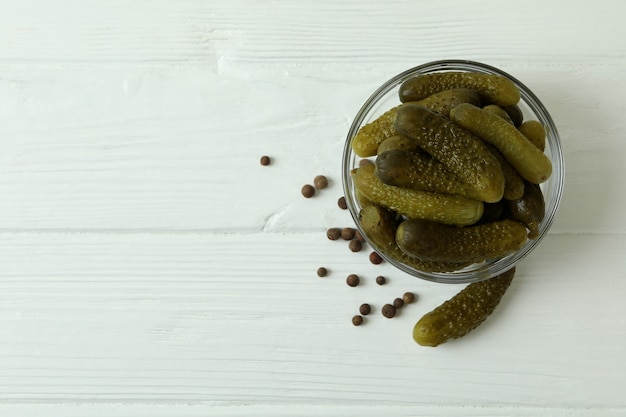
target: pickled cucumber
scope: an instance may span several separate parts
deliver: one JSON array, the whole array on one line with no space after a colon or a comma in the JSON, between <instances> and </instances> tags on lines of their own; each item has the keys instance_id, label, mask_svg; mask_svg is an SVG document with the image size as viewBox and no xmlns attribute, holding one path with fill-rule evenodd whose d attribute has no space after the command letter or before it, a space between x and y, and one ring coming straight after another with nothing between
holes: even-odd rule
<instances>
[{"instance_id":1,"label":"pickled cucumber","mask_svg":"<svg viewBox=\"0 0 626 417\"><path fill-rule=\"evenodd\" d=\"M359 214L359 222L368 239L375 245L377 250L388 256L416 269L429 272L451 272L462 268L468 265L467 263L451 263L420 261L407 256L400 250L395 241L395 235L398 222L393 213L377 205L371 205L362 208Z\"/></svg>"},{"instance_id":2,"label":"pickled cucumber","mask_svg":"<svg viewBox=\"0 0 626 417\"><path fill-rule=\"evenodd\" d=\"M462 181L473 187L485 202L495 202L502 198L504 191L504 176L499 162L480 139L438 114L420 105L409 103L405 103L398 108L396 118L395 127L398 132L416 141L419 146L443 164ZM462 106L476 107L470 104L459 104L452 111Z\"/></svg>"},{"instance_id":3,"label":"pickled cucumber","mask_svg":"<svg viewBox=\"0 0 626 417\"><path fill-rule=\"evenodd\" d=\"M507 202L510 218L518 221L525 225L529 229L528 237L535 240L539 235L539 223L543 220L545 213L545 201L540 186L536 184L527 183L525 187L525 191L522 197L517 200Z\"/></svg>"},{"instance_id":4,"label":"pickled cucumber","mask_svg":"<svg viewBox=\"0 0 626 417\"><path fill-rule=\"evenodd\" d=\"M474 188L459 180L456 176L446 169L442 163L425 153L405 152L398 149L380 153L375 162L376 168L375 173L383 183L396 186L425 191L464 196L473 199L479 200L482 196ZM522 192L515 198L520 198L524 192L522 187Z\"/></svg>"},{"instance_id":5,"label":"pickled cucumber","mask_svg":"<svg viewBox=\"0 0 626 417\"><path fill-rule=\"evenodd\" d=\"M400 150L410 152L421 152L421 149L415 141L401 135L394 135L384 140L378 147L378 154L381 154L387 151L392 150Z\"/></svg>"},{"instance_id":6,"label":"pickled cucumber","mask_svg":"<svg viewBox=\"0 0 626 417\"><path fill-rule=\"evenodd\" d=\"M509 287L515 274L515 267L506 272L487 280L470 284L452 298L422 317L415 325L413 329L413 338L419 345L435 347L452 339L463 337L481 324L496 308Z\"/></svg>"},{"instance_id":7,"label":"pickled cucumber","mask_svg":"<svg viewBox=\"0 0 626 417\"><path fill-rule=\"evenodd\" d=\"M524 192L524 181L510 164L499 151L499 150L492 145L488 145L488 147L500 164L504 177L505 183L504 187L503 198L507 200L515 200L521 198Z\"/></svg>"},{"instance_id":8,"label":"pickled cucumber","mask_svg":"<svg viewBox=\"0 0 626 417\"><path fill-rule=\"evenodd\" d=\"M375 174L375 166L370 164L352 170L351 175L357 192L361 193L371 202L385 207L409 218L430 220L446 224L463 225L472 224L479 220L483 212L483 206L482 202L464 197L408 189L384 184Z\"/></svg>"},{"instance_id":9,"label":"pickled cucumber","mask_svg":"<svg viewBox=\"0 0 626 417\"><path fill-rule=\"evenodd\" d=\"M545 149L546 136L546 132L542 124L535 120L530 120L521 124L518 129L521 133L535 145L542 153Z\"/></svg>"},{"instance_id":10,"label":"pickled cucumber","mask_svg":"<svg viewBox=\"0 0 626 417\"><path fill-rule=\"evenodd\" d=\"M489 259L501 258L520 249L527 240L526 228L523 224L509 219L466 227L459 227L449 226L430 221L412 219L403 221L397 228L396 237L396 242L403 252L410 256L424 261L455 262L479 262Z\"/></svg>"},{"instance_id":11,"label":"pickled cucumber","mask_svg":"<svg viewBox=\"0 0 626 417\"><path fill-rule=\"evenodd\" d=\"M518 104L514 104L516 105L507 106L503 106L502 109L506 111L513 123L515 127L518 127L523 123L524 119L523 113Z\"/></svg>"},{"instance_id":12,"label":"pickled cucumber","mask_svg":"<svg viewBox=\"0 0 626 417\"><path fill-rule=\"evenodd\" d=\"M536 184L546 181L551 174L552 166L549 158L534 145L516 128L508 123L498 116L470 104L460 104L450 111L450 116L453 121L489 143L494 144L506 159L525 180Z\"/></svg>"},{"instance_id":13,"label":"pickled cucumber","mask_svg":"<svg viewBox=\"0 0 626 417\"><path fill-rule=\"evenodd\" d=\"M376 155L379 144L387 138L396 134L394 124L396 115L397 105L384 113L373 121L361 127L352 140L351 145L354 152L359 156L363 158Z\"/></svg>"},{"instance_id":14,"label":"pickled cucumber","mask_svg":"<svg viewBox=\"0 0 626 417\"><path fill-rule=\"evenodd\" d=\"M478 106L482 103L479 94L473 90L465 88L454 88L452 89L448 89L434 93L416 102L416 103L428 108L431 110L444 116L448 116L451 109L462 103L470 103Z\"/></svg>"},{"instance_id":15,"label":"pickled cucumber","mask_svg":"<svg viewBox=\"0 0 626 417\"><path fill-rule=\"evenodd\" d=\"M520 101L520 92L516 85L510 80L504 77L498 75L463 72L442 72L422 75L406 80L401 86L399 92L400 100L402 103L421 100L435 93L446 90L458 88L465 88L474 90L487 99L491 103L506 106L514 105Z\"/></svg>"},{"instance_id":16,"label":"pickled cucumber","mask_svg":"<svg viewBox=\"0 0 626 417\"><path fill-rule=\"evenodd\" d=\"M396 134L394 123L397 106L384 113L372 122L361 127L355 136L352 141L352 147L355 153L361 157L367 157L376 155L378 147L384 140ZM448 116L451 109L457 105L463 103L471 103L476 105L480 105L480 98L476 92L468 89L453 89L446 91L441 91L420 101L419 104L443 115Z\"/></svg>"},{"instance_id":17,"label":"pickled cucumber","mask_svg":"<svg viewBox=\"0 0 626 417\"><path fill-rule=\"evenodd\" d=\"M483 109L484 110L491 112L499 116L505 120L509 123L513 125L514 124L508 113L501 107L497 105L492 104L490 105L484 106Z\"/></svg>"}]
</instances>

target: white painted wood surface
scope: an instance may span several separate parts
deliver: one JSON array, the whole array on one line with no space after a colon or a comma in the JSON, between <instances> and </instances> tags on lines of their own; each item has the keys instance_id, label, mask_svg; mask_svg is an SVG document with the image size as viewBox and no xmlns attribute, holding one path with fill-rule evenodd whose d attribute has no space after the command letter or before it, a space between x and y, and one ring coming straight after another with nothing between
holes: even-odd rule
<instances>
[{"instance_id":1,"label":"white painted wood surface","mask_svg":"<svg viewBox=\"0 0 626 417\"><path fill-rule=\"evenodd\" d=\"M512 3L447 1L294 1L208 0L4 1L0 3L0 416L346 416L626 416L624 347L626 343L625 196L621 182L625 178L626 6L616 1L529 1ZM494 316L468 337L433 349L416 346L409 337L413 324L423 314L460 290L458 286L428 283L367 262L367 252L350 253L343 242L328 242L323 233L328 226L350 226L349 214L335 207L340 193L340 155L348 126L361 104L379 84L405 68L443 58L468 58L503 68L532 88L552 113L562 136L567 168L565 193L556 223L539 248L519 265L516 279ZM361 328L349 323L361 302L370 302L376 309L409 289L420 297L392 321L374 313ZM309 201L300 196L300 187L319 173L331 178L331 186ZM352 271L364 276L364 285L350 289L342 281ZM315 269L323 264L332 271L326 279L316 278ZM270 168L257 163L263 153L275 158ZM372 282L381 273L391 280L382 288Z\"/></svg>"}]
</instances>

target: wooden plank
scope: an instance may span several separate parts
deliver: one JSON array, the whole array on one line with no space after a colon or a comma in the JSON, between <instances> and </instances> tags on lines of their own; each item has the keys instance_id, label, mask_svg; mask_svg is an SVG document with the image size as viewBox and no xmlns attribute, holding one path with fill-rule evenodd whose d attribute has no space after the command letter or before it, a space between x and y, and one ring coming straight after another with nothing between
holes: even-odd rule
<instances>
[{"instance_id":1,"label":"wooden plank","mask_svg":"<svg viewBox=\"0 0 626 417\"><path fill-rule=\"evenodd\" d=\"M614 57L624 58L625 47L615 40L624 38L623 14L612 1L604 0L592 4L576 3L565 7L557 2L528 1L500 9L488 3L472 4L458 0L434 3L425 1L407 3L401 0L378 2L295 1L284 4L238 0L135 1L131 7L123 0L105 2L66 0L47 7L36 0L26 0L5 5L0 22L0 47L3 63L18 64L46 61L65 67L69 65L150 65L201 64L214 70L235 70L249 73L249 67L272 68L285 64L292 69L339 65L343 67L358 66L361 71L369 71L379 62L405 63L408 57L420 61L453 57L480 57L483 61L578 65L583 57L600 65ZM594 32L592 37L581 27Z\"/></svg>"},{"instance_id":2,"label":"wooden plank","mask_svg":"<svg viewBox=\"0 0 626 417\"><path fill-rule=\"evenodd\" d=\"M5 70L0 85L0 152L3 156L0 172L0 229L145 230L179 229L304 231L330 226L338 197L342 195L340 166L342 150L349 125L361 103L383 76L348 85L348 75L340 75L332 85L320 78L264 76L244 86L239 79L210 74L201 69L147 71L139 70L34 70ZM576 73L563 76L560 70L524 69L520 75L540 95L552 112L561 133L566 163L566 189L555 230L561 232L626 232L620 207L626 203L619 181L626 175L626 166L620 161L626 150L621 134L626 128L623 112L623 95L626 90L621 68L588 66ZM313 200L302 199L299 188L318 174L326 174L333 183ZM267 153L275 159L272 166L261 168L258 158ZM607 81L600 86L585 80L598 76ZM243 87L244 95L232 95Z\"/></svg>"},{"instance_id":3,"label":"wooden plank","mask_svg":"<svg viewBox=\"0 0 626 417\"><path fill-rule=\"evenodd\" d=\"M216 416L230 417L247 416L266 416L282 417L323 415L330 417L342 417L348 415L357 415L365 417L376 417L388 413L400 417L418 416L431 417L535 417L541 415L548 415L554 417L618 417L623 415L625 409L600 407L581 409L568 408L515 406L507 407L465 407L410 405L310 405L300 406L273 404L251 404L239 406L210 404L110 404L94 403L88 404L54 404L55 415L61 417L103 416L134 417L149 415L155 417L169 417L173 415L180 417L193 417ZM20 404L4 405L0 404L0 412L13 416L44 415L50 411L51 404Z\"/></svg>"},{"instance_id":4,"label":"wooden plank","mask_svg":"<svg viewBox=\"0 0 626 417\"><path fill-rule=\"evenodd\" d=\"M246 404L335 405L418 405L460 407L563 407L581 409L626 407L620 388L625 371L621 348L626 342L622 278L625 235L581 234L553 234L519 265L517 277L498 310L484 325L465 338L434 349L417 346L411 339L411 327L420 316L456 293L462 286L434 284L398 273L388 265L372 266L367 260L367 251L350 253L343 242L330 242L320 233L292 234L268 233L223 235L210 233L132 234L36 233L0 234L2 265L0 272L0 370L0 403L146 403L204 403L242 406ZM409 289L418 295L418 302L403 309L392 321L381 316L378 308ZM352 327L350 319L362 302L370 302L375 310L362 327ZM345 285L345 276L353 272L361 275L364 283L355 289ZM322 280L315 275L315 269L322 265L329 267L331 274ZM373 282L377 274L389 276L389 283L381 287Z\"/></svg>"}]
</instances>

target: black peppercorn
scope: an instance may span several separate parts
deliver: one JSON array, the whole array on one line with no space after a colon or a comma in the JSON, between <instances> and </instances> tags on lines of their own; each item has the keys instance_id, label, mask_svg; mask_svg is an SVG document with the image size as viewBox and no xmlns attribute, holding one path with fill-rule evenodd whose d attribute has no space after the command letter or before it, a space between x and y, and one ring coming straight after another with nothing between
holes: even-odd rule
<instances>
[{"instance_id":1,"label":"black peppercorn","mask_svg":"<svg viewBox=\"0 0 626 417\"><path fill-rule=\"evenodd\" d=\"M315 189L312 185L308 184L307 184L303 186L301 190L302 195L306 198L311 198L315 193Z\"/></svg>"},{"instance_id":2,"label":"black peppercorn","mask_svg":"<svg viewBox=\"0 0 626 417\"><path fill-rule=\"evenodd\" d=\"M362 248L362 243L358 240L354 239L349 242L349 249L353 252L359 252Z\"/></svg>"},{"instance_id":3,"label":"black peppercorn","mask_svg":"<svg viewBox=\"0 0 626 417\"><path fill-rule=\"evenodd\" d=\"M363 315L368 315L371 311L371 307L369 304L365 303L359 307L359 312Z\"/></svg>"},{"instance_id":4,"label":"black peppercorn","mask_svg":"<svg viewBox=\"0 0 626 417\"><path fill-rule=\"evenodd\" d=\"M319 175L314 178L314 188L320 190L325 188L328 186L328 182L327 178L323 175Z\"/></svg>"},{"instance_id":5,"label":"black peppercorn","mask_svg":"<svg viewBox=\"0 0 626 417\"><path fill-rule=\"evenodd\" d=\"M341 229L339 228L331 228L327 230L327 236L329 240L338 240L341 236Z\"/></svg>"},{"instance_id":6,"label":"black peppercorn","mask_svg":"<svg viewBox=\"0 0 626 417\"><path fill-rule=\"evenodd\" d=\"M360 279L358 275L354 274L349 274L346 280L347 285L351 287L355 287L359 285L360 281Z\"/></svg>"},{"instance_id":7,"label":"black peppercorn","mask_svg":"<svg viewBox=\"0 0 626 417\"><path fill-rule=\"evenodd\" d=\"M369 256L369 259L371 263L377 265L381 263L382 263L383 260L381 256L376 252L371 252Z\"/></svg>"},{"instance_id":8,"label":"black peppercorn","mask_svg":"<svg viewBox=\"0 0 626 417\"><path fill-rule=\"evenodd\" d=\"M351 240L354 238L355 234L355 230L354 228L346 227L341 230L341 235L342 239L347 240Z\"/></svg>"},{"instance_id":9,"label":"black peppercorn","mask_svg":"<svg viewBox=\"0 0 626 417\"><path fill-rule=\"evenodd\" d=\"M389 304L385 304L382 308L382 314L387 318L392 318L394 317L396 313L396 309L393 305Z\"/></svg>"},{"instance_id":10,"label":"black peppercorn","mask_svg":"<svg viewBox=\"0 0 626 417\"><path fill-rule=\"evenodd\" d=\"M415 301L415 297L413 293L409 292L405 292L403 296L403 300L405 304L410 304L414 302Z\"/></svg>"}]
</instances>

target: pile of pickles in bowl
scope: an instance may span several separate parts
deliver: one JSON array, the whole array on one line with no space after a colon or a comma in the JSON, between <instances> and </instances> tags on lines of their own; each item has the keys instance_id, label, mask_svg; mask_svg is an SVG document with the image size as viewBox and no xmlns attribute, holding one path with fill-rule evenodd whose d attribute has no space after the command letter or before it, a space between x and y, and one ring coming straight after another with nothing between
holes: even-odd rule
<instances>
[{"instance_id":1,"label":"pile of pickles in bowl","mask_svg":"<svg viewBox=\"0 0 626 417\"><path fill-rule=\"evenodd\" d=\"M557 130L548 112L535 95L517 79L498 69L481 63L463 60L445 60L421 65L398 74L378 88L363 105L352 123L345 144L342 164L342 178L347 205L358 229L375 251L396 268L419 278L442 283L474 283L498 276L512 269L540 243L553 222L562 195L564 176L563 158Z\"/></svg>"}]
</instances>

